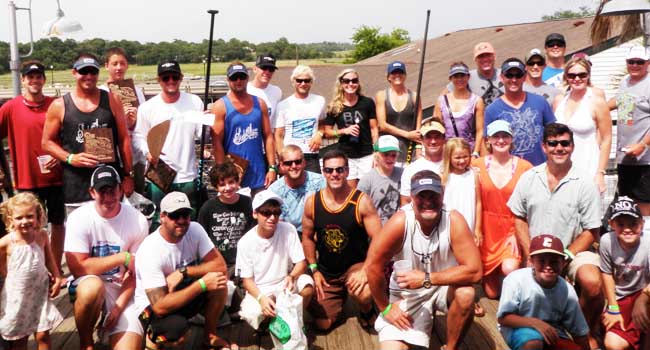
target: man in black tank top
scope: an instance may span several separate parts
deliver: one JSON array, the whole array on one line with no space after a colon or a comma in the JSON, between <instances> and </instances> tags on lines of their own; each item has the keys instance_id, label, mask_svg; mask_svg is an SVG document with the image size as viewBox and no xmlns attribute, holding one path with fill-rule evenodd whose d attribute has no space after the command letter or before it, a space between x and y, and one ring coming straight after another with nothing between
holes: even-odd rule
<instances>
[{"instance_id":1,"label":"man in black tank top","mask_svg":"<svg viewBox=\"0 0 650 350\"><path fill-rule=\"evenodd\" d=\"M344 153L333 149L323 156L323 172L326 182L326 188L311 195L307 198L304 211L302 240L304 252L315 282L316 294L309 307L317 327L322 330L328 330L340 318L347 295L351 295L359 305L361 314L360 323L365 327L373 327L373 319L372 297L369 290L365 271L362 267L366 256L370 238L381 229L380 219L370 199L355 188L350 187L347 182L348 170L348 160Z\"/></svg>"},{"instance_id":2,"label":"man in black tank top","mask_svg":"<svg viewBox=\"0 0 650 350\"><path fill-rule=\"evenodd\" d=\"M410 163L415 155L415 149L421 137L419 130L422 119L422 111L421 104L415 106L416 97L414 92L406 88L405 84L406 78L406 67L404 63L396 61L389 64L387 68L387 79L391 86L376 93L376 115L380 131L380 135L390 134L398 138L400 146L400 153L397 160L400 166L406 163Z\"/></svg>"},{"instance_id":3,"label":"man in black tank top","mask_svg":"<svg viewBox=\"0 0 650 350\"><path fill-rule=\"evenodd\" d=\"M83 53L78 56L73 65L72 73L76 80L76 86L74 90L53 102L47 112L42 141L42 146L45 151L63 163L64 199L68 213L84 202L92 200L88 191L93 170L101 163L110 165L117 169L122 169L123 177L122 187L125 194L130 196L134 188L130 139L128 135L123 108L120 101L111 93L100 90L97 86L100 65L93 55ZM116 161L102 161L97 155L86 152L86 130L107 128L113 144L106 143L107 140L103 134L96 138L96 149L111 147ZM120 167L120 160L124 167Z\"/></svg>"}]
</instances>

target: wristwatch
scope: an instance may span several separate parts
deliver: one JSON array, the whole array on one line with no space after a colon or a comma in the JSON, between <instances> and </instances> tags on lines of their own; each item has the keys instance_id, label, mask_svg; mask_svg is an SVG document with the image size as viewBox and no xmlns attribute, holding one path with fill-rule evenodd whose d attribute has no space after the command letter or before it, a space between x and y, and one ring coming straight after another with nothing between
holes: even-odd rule
<instances>
[{"instance_id":1,"label":"wristwatch","mask_svg":"<svg viewBox=\"0 0 650 350\"><path fill-rule=\"evenodd\" d=\"M422 286L427 289L431 288L432 284L430 278L430 274L429 272L425 272L425 276L424 278L423 285Z\"/></svg>"},{"instance_id":2,"label":"wristwatch","mask_svg":"<svg viewBox=\"0 0 650 350\"><path fill-rule=\"evenodd\" d=\"M188 277L188 275L187 266L183 266L177 270L182 274L182 275L184 279Z\"/></svg>"}]
</instances>

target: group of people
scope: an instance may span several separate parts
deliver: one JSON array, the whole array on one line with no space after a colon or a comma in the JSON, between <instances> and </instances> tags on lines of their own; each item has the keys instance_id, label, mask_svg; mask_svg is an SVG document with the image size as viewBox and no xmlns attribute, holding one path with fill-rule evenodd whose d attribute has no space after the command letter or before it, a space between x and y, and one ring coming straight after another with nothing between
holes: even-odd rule
<instances>
[{"instance_id":1,"label":"group of people","mask_svg":"<svg viewBox=\"0 0 650 350\"><path fill-rule=\"evenodd\" d=\"M646 222L650 219L650 77L650 54L644 47L633 46L626 56L627 73L616 96L606 101L603 91L590 85L590 57L578 53L565 63L566 40L560 33L547 36L544 51L532 48L523 60L510 57L495 69L495 48L482 41L474 48L475 71L459 60L449 66L449 84L439 94L432 118L424 123L416 94L406 87L406 64L392 61L386 68L387 87L372 98L362 94L360 73L348 67L337 76L331 101L309 92L317 77L308 66L296 66L290 77L294 90L287 98L271 81L278 67L272 54L258 55L252 73L238 61L227 67L228 92L205 113L201 98L179 90L184 75L176 60L161 61L156 70L161 92L146 101L140 89L123 84L129 64L121 48L108 49L103 61L109 76L104 86L97 86L101 65L96 57L82 53L71 66L77 85L60 99L44 96L45 66L36 60L22 64L23 94L0 106L0 136L8 137L15 187L19 193L0 205L8 233L0 239L0 270L5 278L0 297L0 334L12 349L24 349L32 333L41 348L50 348L49 332L63 319L51 300L66 283L60 268L63 255L71 274L67 284L82 349L93 349L95 328L113 349L162 348L183 342L192 322L203 324L205 349L237 349L237 345L217 335L217 327L240 308L257 311L263 325L246 318L254 327L268 327L268 321L277 315L276 297L286 291L299 294L316 330L327 331L340 324L348 295L358 305L360 326L377 331L382 350L429 346L435 312L447 313L446 350L457 349L474 317L485 313L477 302L479 283L487 298L500 299L497 314L501 334L512 349L639 349L650 326L650 268ZM204 202L197 176L196 141L203 137L203 125L211 126L213 166L208 174L217 196ZM600 212L612 136L610 110L618 109L617 146L618 195L605 214ZM157 206L151 223L125 199L142 192ZM168 186L160 185L160 173L172 174ZM324 139L337 139L335 146L322 147Z\"/></svg>"}]
</instances>

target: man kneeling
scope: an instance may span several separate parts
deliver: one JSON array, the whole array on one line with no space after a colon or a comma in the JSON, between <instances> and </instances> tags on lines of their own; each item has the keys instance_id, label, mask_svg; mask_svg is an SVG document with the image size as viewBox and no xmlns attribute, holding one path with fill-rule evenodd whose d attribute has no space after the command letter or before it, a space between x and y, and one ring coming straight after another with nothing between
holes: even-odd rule
<instances>
[{"instance_id":1,"label":"man kneeling","mask_svg":"<svg viewBox=\"0 0 650 350\"><path fill-rule=\"evenodd\" d=\"M410 345L429 348L435 310L447 313L447 343L446 350L456 350L473 317L475 291L471 284L479 282L482 275L480 255L472 234L463 216L454 210L448 211L443 208L443 194L440 177L432 171L422 169L411 177L411 202L398 211L372 240L365 265L368 281L375 303L382 312L375 324L379 337L381 349L408 349ZM385 280L383 272L384 267L391 259L396 261L390 280L390 297L386 292Z\"/></svg>"},{"instance_id":2,"label":"man kneeling","mask_svg":"<svg viewBox=\"0 0 650 350\"><path fill-rule=\"evenodd\" d=\"M237 247L237 261L236 265L247 293L244 302L259 302L264 316L269 317L276 317L274 295L286 289L297 292L303 297L303 306L309 305L313 291L313 279L305 274L307 266L301 243L294 226L286 222L278 222L282 213L281 206L283 202L281 198L270 190L264 190L256 195L253 201L253 215L256 219L258 224L244 235L240 240ZM287 268L294 265L289 274Z\"/></svg>"},{"instance_id":3,"label":"man kneeling","mask_svg":"<svg viewBox=\"0 0 650 350\"><path fill-rule=\"evenodd\" d=\"M198 223L189 221L192 210L188 197L183 192L171 192L162 199L160 206L160 227L143 241L137 253L136 274L137 282L136 286L135 303L142 312L139 316L146 334L147 348L159 349L171 343L182 343L190 326L188 319L200 312L205 316L204 335L204 347L210 349L215 348L238 349L226 340L217 336L216 331L217 321L225 306L227 294L227 278L225 261L216 249L205 231Z\"/></svg>"}]
</instances>

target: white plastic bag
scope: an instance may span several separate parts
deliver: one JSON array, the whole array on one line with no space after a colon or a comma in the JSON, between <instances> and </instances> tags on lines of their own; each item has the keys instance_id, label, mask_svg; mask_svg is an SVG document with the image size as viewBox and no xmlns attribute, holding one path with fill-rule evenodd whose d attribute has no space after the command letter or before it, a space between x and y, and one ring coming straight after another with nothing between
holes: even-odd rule
<instances>
[{"instance_id":1,"label":"white plastic bag","mask_svg":"<svg viewBox=\"0 0 650 350\"><path fill-rule=\"evenodd\" d=\"M241 303L239 314L240 314L241 319L245 320L253 329L257 330L264 317L260 303L256 300L249 294L247 292L244 298Z\"/></svg>"},{"instance_id":2,"label":"white plastic bag","mask_svg":"<svg viewBox=\"0 0 650 350\"><path fill-rule=\"evenodd\" d=\"M277 315L271 322L269 326L274 345L274 349L293 350L303 350L308 348L307 339L304 331L303 322L303 315L302 296L285 290L277 295L276 304L276 311Z\"/></svg>"}]
</instances>

